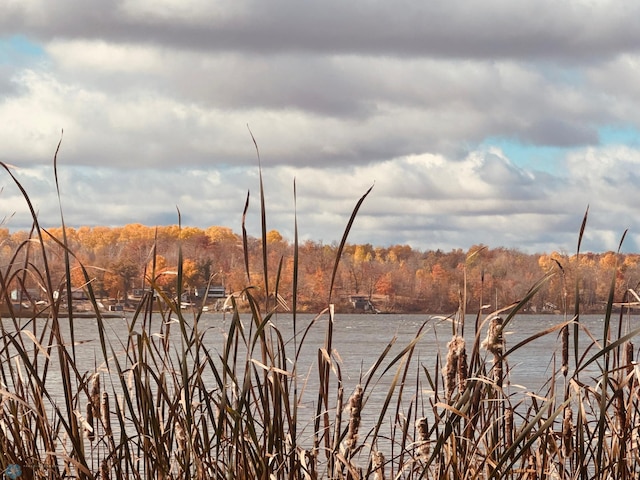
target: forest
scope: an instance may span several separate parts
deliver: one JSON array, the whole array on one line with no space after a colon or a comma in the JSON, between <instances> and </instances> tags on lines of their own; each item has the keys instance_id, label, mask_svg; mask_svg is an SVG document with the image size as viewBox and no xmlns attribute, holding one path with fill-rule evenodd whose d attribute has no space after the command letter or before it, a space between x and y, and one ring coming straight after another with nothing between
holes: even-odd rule
<instances>
[{"instance_id":1,"label":"forest","mask_svg":"<svg viewBox=\"0 0 640 480\"><path fill-rule=\"evenodd\" d=\"M612 283L615 282L615 302L628 301L628 289L635 290L640 280L640 255L610 252L569 254L564 251L530 255L514 249L476 245L467 250L455 249L447 252L439 250L422 251L407 245L377 247L370 244L346 244L342 254L331 300L339 311L372 310L379 312L434 313L452 313L464 304L467 312L476 312L481 308L496 310L523 299L531 287L550 270L558 270L524 309L531 313L571 312L578 294L582 311L596 313L604 310ZM291 308L294 246L275 230L268 231L264 244L260 238L247 237L250 279L244 261L242 236L225 227L217 226L206 228L130 224L122 227L94 227L66 228L66 243L73 254L70 274L74 288L79 291L86 287L80 264L85 266L91 277L91 285L96 296L106 301L130 303L133 291L147 289L150 279L172 296L178 291L176 269L182 254L182 292L193 292L211 285L223 287L226 294L242 291L248 284L254 287L253 295L263 299L266 295L262 249L266 245L269 295L276 290L283 309ZM318 312L327 305L330 280L338 245L306 240L298 245L299 261L297 311ZM29 247L35 241L29 231L10 232L7 228L0 228L0 267L27 265L40 266L39 250ZM53 278L63 286L66 273L61 228L48 229L44 241L49 252L48 267ZM21 282L31 301L37 301L42 287L35 275L14 278L14 282ZM16 291L17 284L4 289ZM367 301L357 303L356 297Z\"/></svg>"}]
</instances>

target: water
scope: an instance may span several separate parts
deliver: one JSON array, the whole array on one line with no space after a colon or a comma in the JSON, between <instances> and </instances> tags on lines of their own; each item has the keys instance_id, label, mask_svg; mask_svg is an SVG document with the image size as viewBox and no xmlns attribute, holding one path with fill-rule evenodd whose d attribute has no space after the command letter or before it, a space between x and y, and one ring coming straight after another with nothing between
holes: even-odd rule
<instances>
[{"instance_id":1,"label":"water","mask_svg":"<svg viewBox=\"0 0 640 480\"><path fill-rule=\"evenodd\" d=\"M405 401L416 400L416 385L418 385L418 407L429 411L429 402L433 395L425 378L422 365L433 375L443 366L437 363L446 357L446 345L452 334L452 321L440 317L421 315L357 315L337 314L334 321L333 338L333 359L342 379L345 395L345 402L357 385L367 381L367 373L395 337L395 341L375 375L367 391L361 432L368 432L376 422L393 377L402 362L397 362L381 377L383 371L415 337L422 327L422 334L417 342L408 376ZM299 414L302 422L301 442L310 443L317 399L318 371L317 366L318 352L324 345L329 317L325 315L313 322L315 315L297 315L297 339L293 340L293 322L290 313L273 317L273 326L277 328L286 342L286 352L291 361L297 346L302 352L298 360L299 392L306 385ZM549 386L545 384L560 367L560 339L557 331L536 339L509 355L510 383L505 386L505 393L512 397L525 396L530 392L545 396ZM80 374L90 374L98 370L103 372L102 385L111 395L112 401L122 393L119 378L108 378L106 366L112 367L113 359L104 364L96 319L77 319L75 323L76 365ZM505 330L506 348L510 348L524 340L565 321L565 317L552 315L522 315L514 318ZM231 315L219 313L203 313L197 328L204 333L204 344L214 353L221 354L231 322ZM105 319L107 341L113 348L121 364L126 366L124 349L128 341L129 318ZM602 315L581 316L582 323L597 340L602 337L604 324ZM53 381L57 377L55 355L48 376L47 386L57 404L63 405L61 384ZM465 318L465 334L468 356L473 348L475 315ZM156 339L160 334L163 320L158 313L153 315L147 331ZM177 323L172 323L169 344L173 350L180 350L180 330ZM625 318L623 331L640 326L640 316ZM596 382L599 375L597 364L593 364L590 369L581 374L581 379L591 376ZM336 375L332 374L329 392L334 402L337 383ZM63 338L70 339L67 320L61 320ZM592 342L581 332L581 350ZM243 323L248 330L251 323L249 316L242 316ZM3 320L5 328L9 333L14 328L11 322ZM395 407L391 405L386 417L391 417ZM481 331L480 340L484 339L486 327ZM44 325L45 320L38 320L39 329ZM211 376L211 389L215 388L215 380ZM186 313L186 318L192 323L193 317ZM571 357L569 374L574 364ZM311 324L303 340L302 335ZM617 331L617 320L612 327ZM141 326L137 326L135 331L140 332ZM481 356L488 355L483 349ZM110 368L112 377L115 369ZM288 369L292 368L289 360Z\"/></svg>"},{"instance_id":2,"label":"water","mask_svg":"<svg viewBox=\"0 0 640 480\"><path fill-rule=\"evenodd\" d=\"M422 335L417 343L413 359L434 373L437 357L446 358L446 344L451 339L452 329L451 321L435 316L399 314L382 315L364 314L336 314L334 324L333 348L347 393L353 390L363 376L376 362L394 336L395 342L382 365L385 366L413 340L422 326ZM560 364L560 341L557 331L534 340L509 355L510 389L539 392L551 376L554 368L558 371ZM80 372L95 372L96 366L105 366L97 331L97 321L93 319L77 319L74 325L76 345L76 364ZM514 318L505 329L506 350L520 342L566 320L562 315L521 315ZM323 316L310 328L302 346L298 364L298 374L313 384L317 377L317 351L324 346L328 316ZM231 319L230 314L214 313L202 313L199 324L200 331L205 331L205 346L221 354ZM123 358L130 318L104 319L107 339L119 357ZM287 342L286 351L290 359L294 354L292 315L282 314L272 318L272 322ZM581 316L581 322L596 339L601 339L604 327L602 314ZM465 336L468 356L473 348L475 315L465 318ZM303 313L297 316L298 349L305 330L316 316ZM152 318L150 331L152 335L160 335L162 319L157 315ZM172 324L170 343L179 348L180 330L177 324ZM640 327L640 317L636 316L625 320L623 330ZM61 320L63 336L70 339L66 320ZM591 340L581 332L581 349L590 344ZM586 373L598 375L596 365ZM250 319L243 316L243 322L248 330ZM485 337L486 326L481 333L480 340ZM6 329L13 328L4 320ZM616 319L614 330L618 331Z\"/></svg>"}]
</instances>

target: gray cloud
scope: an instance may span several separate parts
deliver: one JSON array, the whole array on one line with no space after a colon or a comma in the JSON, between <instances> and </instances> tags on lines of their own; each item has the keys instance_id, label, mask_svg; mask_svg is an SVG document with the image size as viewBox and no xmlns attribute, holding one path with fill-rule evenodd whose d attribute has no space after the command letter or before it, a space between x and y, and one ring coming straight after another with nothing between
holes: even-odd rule
<instances>
[{"instance_id":1,"label":"gray cloud","mask_svg":"<svg viewBox=\"0 0 640 480\"><path fill-rule=\"evenodd\" d=\"M588 3L584 2L560 3L547 1L467 3L461 0L444 3L403 1L390 3L377 1L304 3L288 0L272 2L246 1L223 6L216 2L186 2L106 1L88 4L79 0L52 2L32 0L8 5L2 26L10 31L26 27L45 38L98 38L176 46L188 50L238 50L261 54L277 52L308 52L333 53L337 51L362 55L415 56L440 56L463 58L511 58L515 57L588 59L622 51L637 51L640 41L636 20L640 7L634 1Z\"/></svg>"}]
</instances>

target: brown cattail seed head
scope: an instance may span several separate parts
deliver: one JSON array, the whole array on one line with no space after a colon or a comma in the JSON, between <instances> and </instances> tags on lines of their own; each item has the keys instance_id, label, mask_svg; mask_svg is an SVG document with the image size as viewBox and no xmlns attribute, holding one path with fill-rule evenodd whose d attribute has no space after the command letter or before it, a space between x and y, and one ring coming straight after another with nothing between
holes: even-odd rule
<instances>
[{"instance_id":1,"label":"brown cattail seed head","mask_svg":"<svg viewBox=\"0 0 640 480\"><path fill-rule=\"evenodd\" d=\"M100 373L95 373L92 377L92 383L90 395L90 400L93 407L93 417L99 417L100 415L101 393L100 390Z\"/></svg>"},{"instance_id":2,"label":"brown cattail seed head","mask_svg":"<svg viewBox=\"0 0 640 480\"><path fill-rule=\"evenodd\" d=\"M103 459L100 465L100 480L109 480L109 471L108 464L106 459Z\"/></svg>"},{"instance_id":3,"label":"brown cattail seed head","mask_svg":"<svg viewBox=\"0 0 640 480\"><path fill-rule=\"evenodd\" d=\"M502 327L503 319L499 317L495 317L490 320L489 327L486 338L482 343L482 347L486 349L495 355L500 355L503 351L503 344Z\"/></svg>"},{"instance_id":4,"label":"brown cattail seed head","mask_svg":"<svg viewBox=\"0 0 640 480\"><path fill-rule=\"evenodd\" d=\"M349 428L346 440L346 445L348 449L353 449L356 445L361 418L362 400L362 395L363 391L362 387L358 385L349 400L349 407L350 415Z\"/></svg>"},{"instance_id":5,"label":"brown cattail seed head","mask_svg":"<svg viewBox=\"0 0 640 480\"><path fill-rule=\"evenodd\" d=\"M630 376L633 372L634 352L634 344L631 342L626 342L625 347L625 362L627 370L627 372Z\"/></svg>"},{"instance_id":6,"label":"brown cattail seed head","mask_svg":"<svg viewBox=\"0 0 640 480\"><path fill-rule=\"evenodd\" d=\"M564 413L564 417L562 427L563 453L566 457L570 456L573 449L573 415L571 407L566 407Z\"/></svg>"},{"instance_id":7,"label":"brown cattail seed head","mask_svg":"<svg viewBox=\"0 0 640 480\"><path fill-rule=\"evenodd\" d=\"M464 339L460 337L462 341L459 345L458 364L458 387L460 392L463 392L466 388L466 383L468 376L468 364L467 360L466 347Z\"/></svg>"},{"instance_id":8,"label":"brown cattail seed head","mask_svg":"<svg viewBox=\"0 0 640 480\"><path fill-rule=\"evenodd\" d=\"M569 345L569 329L567 324L561 329L562 349L562 364L561 369L562 375L566 377L568 372Z\"/></svg>"},{"instance_id":9,"label":"brown cattail seed head","mask_svg":"<svg viewBox=\"0 0 640 480\"><path fill-rule=\"evenodd\" d=\"M447 400L450 400L454 391L457 377L459 385L459 391L463 390L466 383L467 371L466 354L465 341L463 337L458 336L454 336L451 341L447 344L448 351L445 366L443 370Z\"/></svg>"},{"instance_id":10,"label":"brown cattail seed head","mask_svg":"<svg viewBox=\"0 0 640 480\"><path fill-rule=\"evenodd\" d=\"M384 468L385 458L383 453L379 451L373 451L371 455L372 455L372 468L375 476L374 477L375 480L385 480L385 472Z\"/></svg>"},{"instance_id":11,"label":"brown cattail seed head","mask_svg":"<svg viewBox=\"0 0 640 480\"><path fill-rule=\"evenodd\" d=\"M105 434L109 436L112 435L112 432L110 420L109 397L108 392L103 392L102 396L101 411L101 419Z\"/></svg>"},{"instance_id":12,"label":"brown cattail seed head","mask_svg":"<svg viewBox=\"0 0 640 480\"><path fill-rule=\"evenodd\" d=\"M430 446L429 435L428 422L426 417L416 419L417 438L418 450L420 457L426 460L430 452Z\"/></svg>"},{"instance_id":13,"label":"brown cattail seed head","mask_svg":"<svg viewBox=\"0 0 640 480\"><path fill-rule=\"evenodd\" d=\"M177 444L177 448L178 452L183 452L186 450L187 442L186 434L184 429L179 423L175 423L175 435Z\"/></svg>"},{"instance_id":14,"label":"brown cattail seed head","mask_svg":"<svg viewBox=\"0 0 640 480\"><path fill-rule=\"evenodd\" d=\"M87 402L86 409L86 423L84 428L86 436L91 442L95 439L94 420L93 410L93 406L91 402Z\"/></svg>"},{"instance_id":15,"label":"brown cattail seed head","mask_svg":"<svg viewBox=\"0 0 640 480\"><path fill-rule=\"evenodd\" d=\"M513 425L514 415L513 408L507 407L505 410L505 445L507 449L512 445L514 436L513 433Z\"/></svg>"}]
</instances>

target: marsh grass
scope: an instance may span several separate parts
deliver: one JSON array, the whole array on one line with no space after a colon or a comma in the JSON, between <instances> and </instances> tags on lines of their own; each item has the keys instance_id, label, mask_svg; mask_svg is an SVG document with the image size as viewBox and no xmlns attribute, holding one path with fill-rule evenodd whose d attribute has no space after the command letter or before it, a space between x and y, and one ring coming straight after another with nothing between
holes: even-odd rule
<instances>
[{"instance_id":1,"label":"marsh grass","mask_svg":"<svg viewBox=\"0 0 640 480\"><path fill-rule=\"evenodd\" d=\"M296 305L298 234L295 218L292 337L287 339L277 326L278 304L260 304L251 284L244 291L251 314L242 318L235 302L221 346L210 330L200 328L201 312L190 315L174 300L159 288L153 260L145 277L152 290L142 300L117 341L107 340L108 321L102 317L87 268L81 264L86 290L95 311L100 353L89 366L76 355L73 310L63 319L63 298L53 297L56 290L67 292L65 301L71 306L70 264L75 259L64 234L56 242L64 251L66 269L63 279L55 279L48 265L47 230L41 227L27 194L7 166L1 165L22 193L34 219L31 234L0 272L0 293L10 309L9 288L34 279L50 297L29 319L11 313L0 322L0 460L3 471L11 464L21 465L24 478L369 479L474 478L635 478L640 470L638 455L638 375L632 340L640 331L628 327L622 312L615 322L611 293L601 332L590 332L580 321L579 304L571 317L512 346L505 343L504 331L521 309L552 276L563 274L561 265L536 283L521 301L488 315L478 314L472 333L465 333L465 292L458 312L447 319L453 327L445 354L429 365L420 359L419 344L430 333L428 319L406 345L397 346L393 336L372 365L366 365L355 383L343 376L341 357L333 346L335 314L331 299L341 254L358 211L371 189L359 199L347 223L334 264L326 308L302 330L297 324ZM523 391L510 386L512 353L531 347L534 340L547 334L558 337L560 355L541 391ZM318 348L306 344L310 329L325 329L325 343ZM298 371L303 354L317 359L311 372ZM260 298L277 298L282 268L278 268L273 290ZM260 181L262 233L266 233L266 209ZM263 244L265 289L268 285L267 243ZM243 223L246 271L250 279L246 231ZM179 248L178 285L182 284L182 253ZM302 408L305 398L312 398L313 408Z\"/></svg>"}]
</instances>

